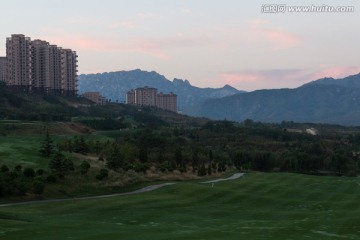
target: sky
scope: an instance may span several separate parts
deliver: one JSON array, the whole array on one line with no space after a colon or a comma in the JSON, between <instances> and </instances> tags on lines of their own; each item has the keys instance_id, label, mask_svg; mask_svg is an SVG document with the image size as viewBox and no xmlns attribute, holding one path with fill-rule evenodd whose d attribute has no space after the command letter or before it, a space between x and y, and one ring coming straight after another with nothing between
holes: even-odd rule
<instances>
[{"instance_id":1,"label":"sky","mask_svg":"<svg viewBox=\"0 0 360 240\"><path fill-rule=\"evenodd\" d=\"M70 48L78 52L79 74L84 74L139 69L157 72L169 79L177 78L189 80L192 85L200 87L221 87L228 84L241 90L251 91L256 89L289 88L297 87L307 82L325 77L339 78L360 73L360 0L247 0L82 0L0 0L0 56L5 56L6 52L5 48L6 38L14 34L24 34L32 39L41 39L65 48ZM297 6L342 6L354 6L354 12L290 12L288 7ZM269 6L274 9L275 4L286 5L285 12L269 13Z\"/></svg>"}]
</instances>

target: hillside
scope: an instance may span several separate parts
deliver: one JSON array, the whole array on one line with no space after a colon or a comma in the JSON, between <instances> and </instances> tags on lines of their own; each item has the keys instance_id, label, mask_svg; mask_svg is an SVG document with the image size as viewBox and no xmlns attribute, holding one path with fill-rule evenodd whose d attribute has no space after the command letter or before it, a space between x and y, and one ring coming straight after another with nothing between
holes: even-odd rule
<instances>
[{"instance_id":1,"label":"hillside","mask_svg":"<svg viewBox=\"0 0 360 240\"><path fill-rule=\"evenodd\" d=\"M175 79L171 81L167 79L163 76L153 71L151 72L143 71L136 69L138 70L91 74L83 74L79 76L79 93L83 93L89 91L97 91L107 98L115 101L124 102L126 97L126 92L135 88L147 86L157 88L161 92L167 93L172 92L178 95L178 107L181 112L188 113L189 108L201 103L206 100L214 98L219 98L236 94L242 92L226 84L223 88L199 88L191 85L188 80Z\"/></svg>"},{"instance_id":2,"label":"hillside","mask_svg":"<svg viewBox=\"0 0 360 240\"><path fill-rule=\"evenodd\" d=\"M215 119L225 119L237 121L242 121L246 119L252 119L257 121L272 122L290 121L303 122L326 123L331 123L347 125L360 125L360 89L355 87L359 85L359 76L353 76L342 80L322 79L295 89L286 89L260 90L248 93L240 94L219 99L209 100L192 109L191 114Z\"/></svg>"},{"instance_id":3,"label":"hillside","mask_svg":"<svg viewBox=\"0 0 360 240\"><path fill-rule=\"evenodd\" d=\"M155 128L161 126L175 126L179 125L184 126L195 126L205 123L205 119L191 117L184 115L155 108L141 108L129 105L116 103L110 103L105 106L98 106L86 99L81 97L47 96L49 95L17 93L16 94L7 90L2 84L0 87L0 120L39 121L52 122L56 121L67 122L78 122L96 130L109 130L142 126Z\"/></svg>"}]
</instances>

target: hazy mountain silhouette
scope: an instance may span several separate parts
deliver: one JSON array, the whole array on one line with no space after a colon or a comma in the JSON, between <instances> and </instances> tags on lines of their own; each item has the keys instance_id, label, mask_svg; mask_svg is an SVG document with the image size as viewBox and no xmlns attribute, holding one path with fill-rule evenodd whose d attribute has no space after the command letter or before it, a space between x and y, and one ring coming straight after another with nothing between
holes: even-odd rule
<instances>
[{"instance_id":1,"label":"hazy mountain silhouette","mask_svg":"<svg viewBox=\"0 0 360 240\"><path fill-rule=\"evenodd\" d=\"M144 71L137 69L138 70L91 74L84 74L79 76L79 93L83 93L89 91L97 91L107 98L116 101L124 102L125 100L126 92L131 89L147 86L156 88L161 92L167 93L172 92L178 95L178 102L179 110L187 113L188 109L205 101L206 100L214 98L219 98L243 92L236 89L226 84L223 88L199 88L191 85L188 80L175 79L171 81L154 71L150 72Z\"/></svg>"},{"instance_id":2,"label":"hazy mountain silhouette","mask_svg":"<svg viewBox=\"0 0 360 240\"><path fill-rule=\"evenodd\" d=\"M246 119L252 119L257 121L272 122L278 122L285 121L334 123L348 125L360 125L360 74L336 80L331 78L326 78L311 82L295 89L284 89L262 90L230 96L219 99L215 99L209 100L193 108L189 113L193 115L202 116L217 119L225 119L237 121L242 121Z\"/></svg>"}]
</instances>

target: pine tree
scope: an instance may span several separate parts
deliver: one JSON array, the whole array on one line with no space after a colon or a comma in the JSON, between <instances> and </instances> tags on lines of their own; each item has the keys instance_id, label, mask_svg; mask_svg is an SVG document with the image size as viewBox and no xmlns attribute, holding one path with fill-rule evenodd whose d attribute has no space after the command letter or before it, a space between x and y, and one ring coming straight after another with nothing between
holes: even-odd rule
<instances>
[{"instance_id":1,"label":"pine tree","mask_svg":"<svg viewBox=\"0 0 360 240\"><path fill-rule=\"evenodd\" d=\"M53 152L54 146L52 139L51 139L48 131L47 129L46 135L44 141L41 142L40 150L39 151L41 155L45 157L49 157L51 156Z\"/></svg>"},{"instance_id":2,"label":"pine tree","mask_svg":"<svg viewBox=\"0 0 360 240\"><path fill-rule=\"evenodd\" d=\"M63 176L64 175L70 171L74 171L74 165L71 159L67 158L59 151L57 151L54 155L49 164L49 168L54 172L58 174L59 176Z\"/></svg>"},{"instance_id":3,"label":"pine tree","mask_svg":"<svg viewBox=\"0 0 360 240\"><path fill-rule=\"evenodd\" d=\"M124 159L123 155L120 150L118 146L116 145L114 145L109 155L106 159L106 164L107 168L111 169L116 171L116 170L120 169L123 165Z\"/></svg>"}]
</instances>

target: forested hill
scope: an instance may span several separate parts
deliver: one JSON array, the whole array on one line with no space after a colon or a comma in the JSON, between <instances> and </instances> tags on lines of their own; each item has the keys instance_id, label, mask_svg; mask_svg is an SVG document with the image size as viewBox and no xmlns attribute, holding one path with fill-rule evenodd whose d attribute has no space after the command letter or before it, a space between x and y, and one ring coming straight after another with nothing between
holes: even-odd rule
<instances>
[{"instance_id":1,"label":"forested hill","mask_svg":"<svg viewBox=\"0 0 360 240\"><path fill-rule=\"evenodd\" d=\"M150 72L144 71L137 69L138 70L91 74L83 74L79 76L79 93L83 93L89 91L97 91L107 98L113 101L118 101L122 102L125 101L126 92L135 88L147 86L156 88L161 92L167 93L172 92L178 95L178 106L180 111L187 113L189 108L199 104L206 100L214 98L219 98L236 94L242 92L228 85L221 88L201 88L192 86L188 80L175 79L171 81L154 71Z\"/></svg>"}]
</instances>

